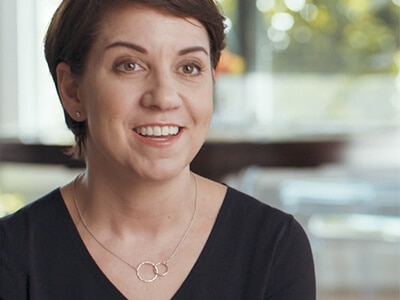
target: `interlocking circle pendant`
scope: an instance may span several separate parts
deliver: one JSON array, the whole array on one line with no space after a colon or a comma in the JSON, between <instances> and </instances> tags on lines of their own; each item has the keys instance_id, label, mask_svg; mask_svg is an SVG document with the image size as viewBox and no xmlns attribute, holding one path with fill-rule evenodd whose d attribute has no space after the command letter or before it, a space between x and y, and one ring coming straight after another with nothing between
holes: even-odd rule
<instances>
[{"instance_id":1,"label":"interlocking circle pendant","mask_svg":"<svg viewBox=\"0 0 400 300\"><path fill-rule=\"evenodd\" d=\"M168 275L167 274L169 270L167 263L165 262L155 264L155 263L149 261L145 261L140 263L136 269L136 273L139 280L146 283L150 283L154 281L159 277L164 277L162 276ZM153 272L153 276L148 278L147 278L141 274L142 267L144 267L145 266L150 266ZM161 274L159 267L162 266L163 271Z\"/></svg>"},{"instance_id":2,"label":"interlocking circle pendant","mask_svg":"<svg viewBox=\"0 0 400 300\"><path fill-rule=\"evenodd\" d=\"M169 272L169 268L167 262L163 262L161 263L157 263L156 266L158 270L157 275L161 277L166 276L168 273ZM162 270L165 272L161 273L160 272L160 266L162 266Z\"/></svg>"}]
</instances>

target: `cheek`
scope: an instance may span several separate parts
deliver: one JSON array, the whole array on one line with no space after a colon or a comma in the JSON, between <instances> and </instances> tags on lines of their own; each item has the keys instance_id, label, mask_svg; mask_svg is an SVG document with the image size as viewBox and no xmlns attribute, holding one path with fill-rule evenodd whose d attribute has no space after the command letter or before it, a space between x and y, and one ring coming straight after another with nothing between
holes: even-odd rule
<instances>
[{"instance_id":1,"label":"cheek","mask_svg":"<svg viewBox=\"0 0 400 300\"><path fill-rule=\"evenodd\" d=\"M130 106L132 103L131 99L135 96L128 92L123 86L114 84L112 80L98 80L100 81L95 81L86 89L85 98L86 105L88 117L97 118L104 118L102 119L114 118L118 115L126 114L131 108Z\"/></svg>"},{"instance_id":2,"label":"cheek","mask_svg":"<svg viewBox=\"0 0 400 300\"><path fill-rule=\"evenodd\" d=\"M208 89L203 97L203 102L202 100L203 106L203 110L205 115L209 116L210 119L213 112L214 106L214 102L213 95L214 95L213 91L213 87L212 87Z\"/></svg>"},{"instance_id":3,"label":"cheek","mask_svg":"<svg viewBox=\"0 0 400 300\"><path fill-rule=\"evenodd\" d=\"M212 93L199 93L199 97L196 97L196 104L193 105L192 110L193 108L193 113L196 117L198 124L202 127L206 127L208 128L210 123L213 112L213 98Z\"/></svg>"}]
</instances>

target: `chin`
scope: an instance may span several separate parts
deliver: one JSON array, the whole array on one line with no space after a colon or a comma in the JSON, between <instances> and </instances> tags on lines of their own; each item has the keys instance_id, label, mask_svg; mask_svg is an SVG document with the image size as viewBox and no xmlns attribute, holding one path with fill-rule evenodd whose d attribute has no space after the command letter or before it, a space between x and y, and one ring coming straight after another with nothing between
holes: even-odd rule
<instances>
[{"instance_id":1,"label":"chin","mask_svg":"<svg viewBox=\"0 0 400 300\"><path fill-rule=\"evenodd\" d=\"M168 164L164 165L158 164L158 165L147 168L140 173L139 177L147 181L152 181L157 182L170 180L178 177L186 172L190 172L190 170L189 165L186 165L180 168L179 168L177 163L173 164Z\"/></svg>"}]
</instances>

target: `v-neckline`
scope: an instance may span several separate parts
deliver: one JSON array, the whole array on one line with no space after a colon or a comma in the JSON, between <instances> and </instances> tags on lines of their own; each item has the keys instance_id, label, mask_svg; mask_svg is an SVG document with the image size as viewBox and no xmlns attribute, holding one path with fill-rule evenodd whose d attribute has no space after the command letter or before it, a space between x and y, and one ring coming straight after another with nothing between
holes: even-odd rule
<instances>
[{"instance_id":1,"label":"v-neckline","mask_svg":"<svg viewBox=\"0 0 400 300\"><path fill-rule=\"evenodd\" d=\"M71 241L77 250L77 253L93 275L100 281L102 285L122 299L128 299L110 280L104 273L94 259L85 245L75 225L61 193L60 189L58 189L58 193L62 208L63 219L66 224L66 229L71 237ZM213 248L213 244L217 239L221 226L218 225L223 222L225 214L224 212L228 209L229 199L228 195L232 190L228 187L224 197L223 201L209 235L201 251L192 268L185 279L170 300L177 299L181 293L184 293L185 287L190 286L191 279L206 262L211 249Z\"/></svg>"}]
</instances>

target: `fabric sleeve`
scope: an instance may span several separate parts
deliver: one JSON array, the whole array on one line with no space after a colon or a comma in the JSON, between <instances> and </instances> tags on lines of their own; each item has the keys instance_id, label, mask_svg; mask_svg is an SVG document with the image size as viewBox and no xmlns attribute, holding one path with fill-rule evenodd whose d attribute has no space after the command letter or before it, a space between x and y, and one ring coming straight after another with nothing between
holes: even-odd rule
<instances>
[{"instance_id":1,"label":"fabric sleeve","mask_svg":"<svg viewBox=\"0 0 400 300\"><path fill-rule=\"evenodd\" d=\"M312 300L316 299L316 289L314 265L310 244L305 232L298 222L292 217L289 223L279 234L278 241L275 248L273 262L271 266L271 275L267 283L268 289L264 299L273 300Z\"/></svg>"},{"instance_id":2,"label":"fabric sleeve","mask_svg":"<svg viewBox=\"0 0 400 300\"><path fill-rule=\"evenodd\" d=\"M28 299L28 284L26 246L23 245L23 241L26 235L25 224L24 222L13 222L14 220L4 218L6 219L0 219L0 300Z\"/></svg>"}]
</instances>

